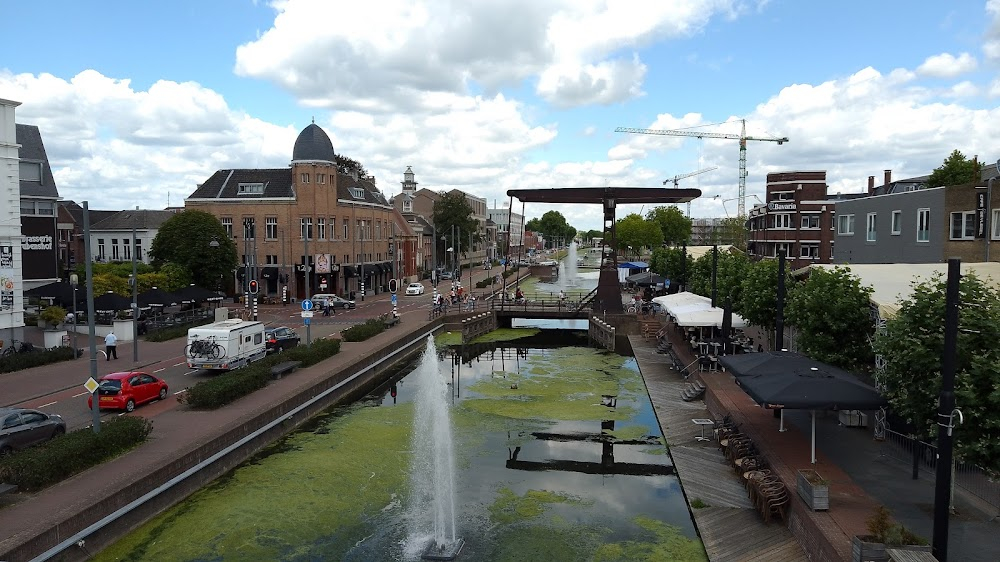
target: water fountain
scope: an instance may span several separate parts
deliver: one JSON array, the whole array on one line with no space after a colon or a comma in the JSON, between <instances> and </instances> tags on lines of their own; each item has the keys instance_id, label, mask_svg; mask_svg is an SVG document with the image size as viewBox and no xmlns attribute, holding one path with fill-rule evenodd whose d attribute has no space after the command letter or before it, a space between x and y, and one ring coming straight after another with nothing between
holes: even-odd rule
<instances>
[{"instance_id":1,"label":"water fountain","mask_svg":"<svg viewBox=\"0 0 1000 562\"><path fill-rule=\"evenodd\" d=\"M410 533L409 544L423 549L422 558L426 560L452 560L458 556L465 541L456 535L454 487L455 468L449 400L451 392L440 372L433 336L428 336L427 346L415 373L419 389L415 401L415 415L412 442L413 458L411 466Z\"/></svg>"},{"instance_id":2,"label":"water fountain","mask_svg":"<svg viewBox=\"0 0 1000 562\"><path fill-rule=\"evenodd\" d=\"M561 291L565 291L568 287L573 287L577 286L578 276L578 255L576 242L574 241L569 245L567 257L558 265L558 285Z\"/></svg>"}]
</instances>

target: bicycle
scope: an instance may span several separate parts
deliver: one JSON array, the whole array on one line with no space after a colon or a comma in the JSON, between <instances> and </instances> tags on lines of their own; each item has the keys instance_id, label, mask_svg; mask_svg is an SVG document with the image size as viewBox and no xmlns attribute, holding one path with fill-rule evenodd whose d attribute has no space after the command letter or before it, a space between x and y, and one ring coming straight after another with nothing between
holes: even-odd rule
<instances>
[{"instance_id":1,"label":"bicycle","mask_svg":"<svg viewBox=\"0 0 1000 562\"><path fill-rule=\"evenodd\" d=\"M11 339L11 346L3 349L0 353L0 357L8 357L16 353L28 353L34 350L33 344L15 339ZM2 341L0 341L0 345L2 345Z\"/></svg>"},{"instance_id":2,"label":"bicycle","mask_svg":"<svg viewBox=\"0 0 1000 562\"><path fill-rule=\"evenodd\" d=\"M219 344L215 342L214 337L207 340L197 340L188 345L184 353L190 357L207 357L211 359L217 359L226 355L225 349Z\"/></svg>"}]
</instances>

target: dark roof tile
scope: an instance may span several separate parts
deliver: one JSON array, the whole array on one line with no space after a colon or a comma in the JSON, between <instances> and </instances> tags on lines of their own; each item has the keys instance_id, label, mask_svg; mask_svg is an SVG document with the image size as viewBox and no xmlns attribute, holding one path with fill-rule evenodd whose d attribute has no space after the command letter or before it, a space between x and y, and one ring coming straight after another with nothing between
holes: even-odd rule
<instances>
[{"instance_id":1,"label":"dark roof tile","mask_svg":"<svg viewBox=\"0 0 1000 562\"><path fill-rule=\"evenodd\" d=\"M16 142L21 145L19 152L20 160L30 162L38 162L42 164L41 182L20 179L20 193L22 197L43 197L58 198L58 192L42 140L39 128L33 125L15 124L16 130L15 134Z\"/></svg>"}]
</instances>

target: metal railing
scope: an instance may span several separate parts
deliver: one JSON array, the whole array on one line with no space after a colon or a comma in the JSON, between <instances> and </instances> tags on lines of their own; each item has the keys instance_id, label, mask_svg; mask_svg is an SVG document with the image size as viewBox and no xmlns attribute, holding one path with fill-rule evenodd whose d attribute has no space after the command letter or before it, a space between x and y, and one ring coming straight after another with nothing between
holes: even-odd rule
<instances>
[{"instance_id":1,"label":"metal railing","mask_svg":"<svg viewBox=\"0 0 1000 562\"><path fill-rule=\"evenodd\" d=\"M886 447L881 448L881 455L903 462L912 467L915 477L924 476L934 479L937 466L937 446L891 430L885 429ZM994 516L1000 515L1000 483L995 479L991 479L984 469L974 464L955 461L953 470L955 486L992 507Z\"/></svg>"}]
</instances>

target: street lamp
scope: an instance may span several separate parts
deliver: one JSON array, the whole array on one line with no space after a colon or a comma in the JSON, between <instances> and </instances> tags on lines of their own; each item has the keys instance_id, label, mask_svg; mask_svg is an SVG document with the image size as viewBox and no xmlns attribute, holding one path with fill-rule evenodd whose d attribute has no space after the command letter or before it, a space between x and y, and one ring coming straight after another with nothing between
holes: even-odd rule
<instances>
[{"instance_id":1,"label":"street lamp","mask_svg":"<svg viewBox=\"0 0 1000 562\"><path fill-rule=\"evenodd\" d=\"M75 272L69 275L69 281L73 289L73 301L72 305L73 309L73 347L74 359L78 357L77 336L78 313L77 310L77 289L79 281L79 277Z\"/></svg>"},{"instance_id":2,"label":"street lamp","mask_svg":"<svg viewBox=\"0 0 1000 562\"><path fill-rule=\"evenodd\" d=\"M131 239L132 275L131 280L133 285L132 298L133 356L133 361L138 364L138 332L139 310L137 302L137 264L136 247L137 225L138 215L133 219L132 241ZM139 210L136 206L137 215Z\"/></svg>"}]
</instances>

